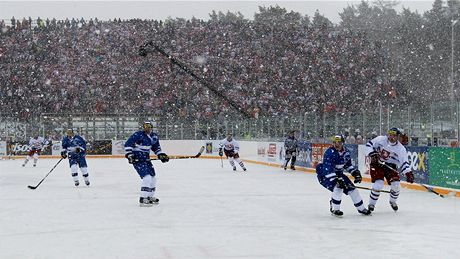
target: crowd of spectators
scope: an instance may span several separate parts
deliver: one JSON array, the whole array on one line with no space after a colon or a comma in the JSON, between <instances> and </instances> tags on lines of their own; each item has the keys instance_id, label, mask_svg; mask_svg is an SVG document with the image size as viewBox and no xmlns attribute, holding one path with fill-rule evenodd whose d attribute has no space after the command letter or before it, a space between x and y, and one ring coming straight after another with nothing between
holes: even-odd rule
<instances>
[{"instance_id":1,"label":"crowd of spectators","mask_svg":"<svg viewBox=\"0 0 460 259\"><path fill-rule=\"evenodd\" d=\"M151 40L173 56L180 60L217 90L238 105L242 111L252 117L267 116L291 116L313 110L322 111L358 111L373 102L376 95L385 87L381 73L385 68L385 57L379 45L369 41L365 36L336 26L322 26L309 23L274 23L245 19L236 16L232 19L211 19L207 21L195 19L171 19L166 21L146 20L124 20L116 19L109 21L67 19L63 21L49 20L13 19L10 24L0 21L0 113L15 116L25 120L46 113L150 113L169 118L193 120L220 119L240 113L227 103L159 53L153 53L145 57L138 55L139 46Z\"/></svg>"}]
</instances>

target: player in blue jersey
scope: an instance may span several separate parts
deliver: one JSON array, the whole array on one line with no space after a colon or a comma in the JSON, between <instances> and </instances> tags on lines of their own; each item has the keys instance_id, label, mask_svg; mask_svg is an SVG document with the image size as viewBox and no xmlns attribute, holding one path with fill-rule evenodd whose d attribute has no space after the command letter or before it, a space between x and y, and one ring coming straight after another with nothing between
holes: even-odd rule
<instances>
[{"instance_id":1,"label":"player in blue jersey","mask_svg":"<svg viewBox=\"0 0 460 259\"><path fill-rule=\"evenodd\" d=\"M86 154L86 140L82 137L74 133L73 129L66 129L66 136L64 136L62 140L62 144L61 157L65 159L65 158L69 157L69 163L72 177L74 181L75 186L79 186L78 169L79 167L83 177L86 185L88 186L90 185L88 169L87 163L85 158Z\"/></svg>"},{"instance_id":2,"label":"player in blue jersey","mask_svg":"<svg viewBox=\"0 0 460 259\"><path fill-rule=\"evenodd\" d=\"M365 208L363 201L358 191L354 186L350 179L344 173L345 170L349 172L354 178L354 183L359 183L363 180L360 172L356 167L352 165L350 153L344 146L345 138L341 135L337 135L333 137L333 145L327 149L323 156L323 161L317 165L316 169L317 177L321 185L332 192L330 203L330 212L336 216L340 216L344 215L340 208L343 193L350 196L359 213L366 215L370 215L371 211Z\"/></svg>"},{"instance_id":3,"label":"player in blue jersey","mask_svg":"<svg viewBox=\"0 0 460 259\"><path fill-rule=\"evenodd\" d=\"M161 149L158 135L153 132L153 124L150 122L143 122L143 131L136 132L128 138L125 144L125 157L128 159L129 163L133 165L141 179L141 187L139 203L141 207L148 207L158 203L159 199L154 196L156 185L155 171L152 163L150 159L150 150L152 150L163 163L168 162L169 158Z\"/></svg>"}]
</instances>

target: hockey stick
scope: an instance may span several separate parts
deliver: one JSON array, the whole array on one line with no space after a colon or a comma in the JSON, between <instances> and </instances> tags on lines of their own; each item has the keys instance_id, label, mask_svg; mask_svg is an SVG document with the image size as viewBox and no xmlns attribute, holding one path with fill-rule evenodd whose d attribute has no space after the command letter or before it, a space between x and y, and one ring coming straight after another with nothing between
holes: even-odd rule
<instances>
[{"instance_id":1,"label":"hockey stick","mask_svg":"<svg viewBox=\"0 0 460 259\"><path fill-rule=\"evenodd\" d=\"M222 99L235 109L240 113L247 118L252 118L252 116L241 107L228 97L225 95L214 86L205 80L204 77L198 75L183 63L168 53L157 45L152 42L154 41L149 41L143 45L139 49L139 55L145 57L151 51L147 47L149 46L162 55L170 60L173 64L177 66L191 76L201 84L216 95Z\"/></svg>"},{"instance_id":2,"label":"hockey stick","mask_svg":"<svg viewBox=\"0 0 460 259\"><path fill-rule=\"evenodd\" d=\"M427 191L437 195L443 198L445 197L444 195L439 193L433 189L433 187L428 186L424 184L417 184L424 187ZM399 172L395 169L387 165L386 163L379 161L379 164L384 166L393 171L399 174Z\"/></svg>"},{"instance_id":3,"label":"hockey stick","mask_svg":"<svg viewBox=\"0 0 460 259\"><path fill-rule=\"evenodd\" d=\"M47 177L56 167L64 158L61 158L53 167L43 178L36 186L33 186L29 185L28 188L34 190L40 186L40 185Z\"/></svg>"},{"instance_id":4,"label":"hockey stick","mask_svg":"<svg viewBox=\"0 0 460 259\"><path fill-rule=\"evenodd\" d=\"M373 190L373 189L368 187L360 186L355 185L354 187L360 189L369 190ZM380 190L380 192L389 193L390 193L390 191L384 190Z\"/></svg>"},{"instance_id":5,"label":"hockey stick","mask_svg":"<svg viewBox=\"0 0 460 259\"><path fill-rule=\"evenodd\" d=\"M205 148L203 145L200 149L200 150L196 155L192 156L172 156L168 158L170 159L183 159L198 158L200 157ZM150 159L151 161L156 160L161 160L158 158L152 158Z\"/></svg>"},{"instance_id":6,"label":"hockey stick","mask_svg":"<svg viewBox=\"0 0 460 259\"><path fill-rule=\"evenodd\" d=\"M435 194L443 198L446 197L442 194L441 194L433 189L433 187L428 186L424 184L419 184L428 190L428 192L434 193Z\"/></svg>"}]
</instances>

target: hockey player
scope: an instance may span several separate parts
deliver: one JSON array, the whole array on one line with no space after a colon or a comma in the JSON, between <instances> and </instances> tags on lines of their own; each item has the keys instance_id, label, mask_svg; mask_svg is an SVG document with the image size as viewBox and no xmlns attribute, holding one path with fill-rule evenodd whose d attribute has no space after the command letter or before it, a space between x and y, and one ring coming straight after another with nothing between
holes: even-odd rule
<instances>
[{"instance_id":1,"label":"hockey player","mask_svg":"<svg viewBox=\"0 0 460 259\"><path fill-rule=\"evenodd\" d=\"M147 121L143 123L143 131L138 131L129 137L125 144L125 156L130 164L132 164L139 175L141 179L140 197L139 202L141 207L149 207L154 205L152 204L158 204L159 200L158 198L154 197L156 186L155 170L150 159L150 150L152 150L163 163L169 162L169 158L161 149L158 135L153 132L153 124Z\"/></svg>"},{"instance_id":2,"label":"hockey player","mask_svg":"<svg viewBox=\"0 0 460 259\"><path fill-rule=\"evenodd\" d=\"M383 187L385 178L390 186L390 205L394 211L398 211L398 206L396 202L400 191L400 177L398 171L406 175L407 182L412 183L414 182L414 176L410 169L407 152L405 148L398 140L402 132L397 128L391 128L388 132L388 136L378 136L367 143L365 149L365 154L370 157L370 170L371 180L373 184L370 196L368 208L369 210L373 211L380 195L380 192Z\"/></svg>"},{"instance_id":3,"label":"hockey player","mask_svg":"<svg viewBox=\"0 0 460 259\"><path fill-rule=\"evenodd\" d=\"M238 142L234 139L233 138L231 133L228 133L226 138L220 141L219 156L223 157L224 152L229 162L233 169L233 171L236 171L235 160L239 164L241 168L245 171L247 170L244 165L238 154L239 150L239 146Z\"/></svg>"},{"instance_id":4,"label":"hockey player","mask_svg":"<svg viewBox=\"0 0 460 259\"><path fill-rule=\"evenodd\" d=\"M63 137L62 144L61 157L65 159L65 158L69 158L69 163L72 177L74 181L75 186L79 186L78 169L79 167L81 172L84 179L86 185L88 186L90 185L88 168L87 163L85 158L86 154L86 140L82 137L74 133L73 129L66 129L66 136Z\"/></svg>"},{"instance_id":5,"label":"hockey player","mask_svg":"<svg viewBox=\"0 0 460 259\"><path fill-rule=\"evenodd\" d=\"M321 185L332 192L330 203L330 212L335 216L340 216L344 215L340 208L343 193L350 196L359 213L366 215L370 215L371 211L365 208L363 201L358 191L354 186L350 179L344 173L345 170L349 172L354 178L354 183L359 183L363 180L360 172L356 167L351 164L351 159L349 150L344 147L345 140L343 135L337 135L333 137L333 145L326 150L324 154L322 163L319 163L316 168L317 177Z\"/></svg>"},{"instance_id":6,"label":"hockey player","mask_svg":"<svg viewBox=\"0 0 460 259\"><path fill-rule=\"evenodd\" d=\"M297 150L298 146L298 141L295 137L295 130L294 130L290 132L289 131L289 135L285 140L284 144L285 152L285 158L284 169L285 171L290 160L291 160L291 164L290 168L295 171L295 166Z\"/></svg>"},{"instance_id":7,"label":"hockey player","mask_svg":"<svg viewBox=\"0 0 460 259\"><path fill-rule=\"evenodd\" d=\"M44 139L44 138L37 135L30 139L29 144L28 154L25 159L23 165L22 163L23 168L32 158L33 156L34 161L33 166L35 167L37 163L40 154L42 150L45 146L49 144L49 141Z\"/></svg>"}]
</instances>

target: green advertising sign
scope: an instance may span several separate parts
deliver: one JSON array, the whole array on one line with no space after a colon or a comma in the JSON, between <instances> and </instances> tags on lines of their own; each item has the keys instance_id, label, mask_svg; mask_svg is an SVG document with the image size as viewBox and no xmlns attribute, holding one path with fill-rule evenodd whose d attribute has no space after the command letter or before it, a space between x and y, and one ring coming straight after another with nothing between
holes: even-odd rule
<instances>
[{"instance_id":1,"label":"green advertising sign","mask_svg":"<svg viewBox=\"0 0 460 259\"><path fill-rule=\"evenodd\" d=\"M429 172L429 184L441 187L445 187L449 188L460 189L460 148L447 148L433 147L429 149L429 160L430 165Z\"/></svg>"}]
</instances>

